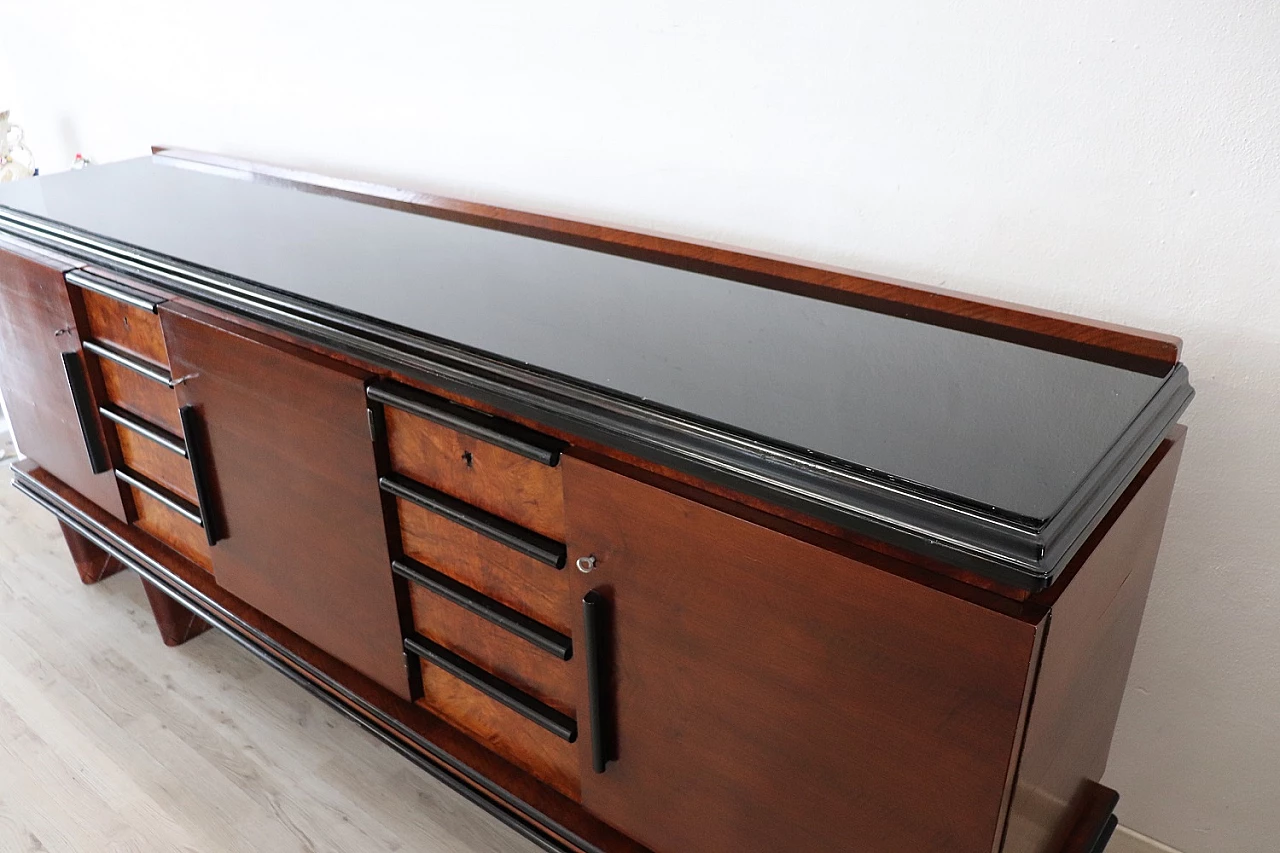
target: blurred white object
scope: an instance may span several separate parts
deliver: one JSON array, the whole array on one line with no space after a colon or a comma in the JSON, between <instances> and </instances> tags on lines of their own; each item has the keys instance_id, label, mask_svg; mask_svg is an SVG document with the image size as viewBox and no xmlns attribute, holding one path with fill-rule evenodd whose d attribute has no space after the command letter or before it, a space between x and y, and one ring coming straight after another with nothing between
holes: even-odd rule
<instances>
[{"instance_id":1,"label":"blurred white object","mask_svg":"<svg viewBox=\"0 0 1280 853\"><path fill-rule=\"evenodd\" d=\"M24 145L22 128L12 124L10 120L10 110L0 111L0 183L31 176L35 173L34 157L31 151Z\"/></svg>"},{"instance_id":2,"label":"blurred white object","mask_svg":"<svg viewBox=\"0 0 1280 853\"><path fill-rule=\"evenodd\" d=\"M74 170L84 169L87 166L93 165L93 161L85 157L80 153L76 153L74 162L71 167Z\"/></svg>"}]
</instances>

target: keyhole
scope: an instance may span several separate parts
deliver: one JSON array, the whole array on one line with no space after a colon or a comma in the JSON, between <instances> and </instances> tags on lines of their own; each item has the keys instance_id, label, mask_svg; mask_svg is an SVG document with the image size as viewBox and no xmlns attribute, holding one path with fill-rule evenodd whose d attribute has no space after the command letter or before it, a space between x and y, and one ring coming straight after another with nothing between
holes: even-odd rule
<instances>
[{"instance_id":1,"label":"keyhole","mask_svg":"<svg viewBox=\"0 0 1280 853\"><path fill-rule=\"evenodd\" d=\"M472 453L468 450L464 450L462 454L462 459L465 463L468 468L471 468L473 463L473 458Z\"/></svg>"},{"instance_id":2,"label":"keyhole","mask_svg":"<svg viewBox=\"0 0 1280 853\"><path fill-rule=\"evenodd\" d=\"M126 332L131 330L130 322L129 318L126 316L122 318L123 320L123 325Z\"/></svg>"}]
</instances>

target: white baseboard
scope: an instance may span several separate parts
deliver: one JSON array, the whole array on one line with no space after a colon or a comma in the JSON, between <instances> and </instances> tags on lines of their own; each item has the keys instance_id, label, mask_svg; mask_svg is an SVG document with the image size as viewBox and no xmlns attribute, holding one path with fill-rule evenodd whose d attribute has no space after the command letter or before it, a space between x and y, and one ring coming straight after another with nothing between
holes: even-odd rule
<instances>
[{"instance_id":1,"label":"white baseboard","mask_svg":"<svg viewBox=\"0 0 1280 853\"><path fill-rule=\"evenodd\" d=\"M1111 841L1107 846L1106 853L1180 853L1175 849L1120 825L1116 831Z\"/></svg>"}]
</instances>

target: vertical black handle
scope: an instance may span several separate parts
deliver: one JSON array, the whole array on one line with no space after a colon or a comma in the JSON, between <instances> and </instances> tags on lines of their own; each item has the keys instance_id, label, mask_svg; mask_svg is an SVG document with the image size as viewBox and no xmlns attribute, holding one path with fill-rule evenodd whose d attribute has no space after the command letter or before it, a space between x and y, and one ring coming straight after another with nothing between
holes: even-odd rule
<instances>
[{"instance_id":1,"label":"vertical black handle","mask_svg":"<svg viewBox=\"0 0 1280 853\"><path fill-rule=\"evenodd\" d=\"M180 408L180 420L183 430L188 459L191 469L204 532L209 546L214 546L221 537L212 498L212 489L207 477L208 471L206 463L203 424L195 405L185 405Z\"/></svg>"},{"instance_id":2,"label":"vertical black handle","mask_svg":"<svg viewBox=\"0 0 1280 853\"><path fill-rule=\"evenodd\" d=\"M62 353L64 369L89 461L92 474L100 474L110 470L110 461L105 447L102 441L95 415L95 410L90 400L89 388L83 364L78 353L74 352Z\"/></svg>"},{"instance_id":3,"label":"vertical black handle","mask_svg":"<svg viewBox=\"0 0 1280 853\"><path fill-rule=\"evenodd\" d=\"M605 772L607 761L614 760L613 751L616 734L614 730L609 698L607 694L609 669L606 657L611 643L610 632L609 603L598 591L587 592L583 599L584 631L583 641L586 661L589 707L588 711L592 738L592 763L596 774Z\"/></svg>"}]
</instances>

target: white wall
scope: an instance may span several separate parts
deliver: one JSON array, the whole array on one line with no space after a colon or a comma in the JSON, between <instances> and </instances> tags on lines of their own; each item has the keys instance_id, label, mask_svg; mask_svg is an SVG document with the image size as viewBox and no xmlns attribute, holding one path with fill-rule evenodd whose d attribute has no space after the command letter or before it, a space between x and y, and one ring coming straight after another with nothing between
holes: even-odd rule
<instances>
[{"instance_id":1,"label":"white wall","mask_svg":"<svg viewBox=\"0 0 1280 853\"><path fill-rule=\"evenodd\" d=\"M610 5L596 0L316 3L263 0L86 2L43 0L0 9L0 67L8 99L47 171L65 167L78 149L101 161L143 154L151 143L176 144L781 253L1181 334L1199 396L1186 419L1192 430L1106 782L1121 789L1124 822L1191 853L1252 853L1275 849L1280 826L1280 572L1274 545L1280 526L1280 292L1280 14L1271 0L1044 0L1038 3L689 0Z\"/></svg>"}]
</instances>

